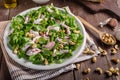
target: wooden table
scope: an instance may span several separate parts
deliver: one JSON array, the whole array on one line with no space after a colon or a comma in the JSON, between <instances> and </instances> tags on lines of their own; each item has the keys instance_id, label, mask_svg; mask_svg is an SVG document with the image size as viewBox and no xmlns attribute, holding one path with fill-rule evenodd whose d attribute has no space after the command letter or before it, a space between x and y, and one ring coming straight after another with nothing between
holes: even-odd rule
<instances>
[{"instance_id":1,"label":"wooden table","mask_svg":"<svg viewBox=\"0 0 120 80\"><path fill-rule=\"evenodd\" d=\"M53 80L82 80L87 78L85 77L89 77L90 80L120 80L120 75L118 76L114 76L107 78L106 79L105 74L99 75L95 73L94 72L95 68L98 67L102 68L104 71L110 67L110 66L119 67L120 69L120 63L115 65L115 64L112 63L111 60L112 57L115 57L120 59L120 52L119 52L115 55L111 55L110 52L110 48L114 46L108 46L104 44L99 40L98 35L90 30L86 29L88 32L93 38L97 45L107 50L108 52L108 54L107 55L103 57L99 56L97 58L97 62L93 64L92 62L91 64L91 60L85 61L80 63L80 65L81 65L79 70L75 70L64 73L52 79ZM100 13L92 14L88 12L90 11L86 11L86 8L81 4L76 3L74 0L52 0L47 4L54 3L54 5L60 7L69 6L72 12L76 15L78 15L82 17L88 21L90 23L98 29L102 31L104 31L114 34L113 29L112 29L107 26L103 28L98 27L99 22L104 20L112 16L111 14L111 16L105 13ZM40 6L39 4L35 4L32 0L18 0L18 6L14 9L5 9L3 6L2 0L0 0L0 21L9 20L14 16L19 13L25 10L33 7ZM0 50L0 80L11 80L11 78L6 65L1 49ZM87 67L91 68L91 72L89 74L85 75L82 74L83 69L89 68ZM112 4L116 5L118 7L117 3L115 2L118 0L105 0L107 1L111 1L111 6L110 4L106 4L110 7L112 7ZM120 47L120 43L118 41L118 43ZM120 10L120 8L116 9L119 10ZM119 2L118 4L120 5ZM112 3L113 2L115 3ZM120 24L119 25L120 27Z\"/></svg>"}]
</instances>

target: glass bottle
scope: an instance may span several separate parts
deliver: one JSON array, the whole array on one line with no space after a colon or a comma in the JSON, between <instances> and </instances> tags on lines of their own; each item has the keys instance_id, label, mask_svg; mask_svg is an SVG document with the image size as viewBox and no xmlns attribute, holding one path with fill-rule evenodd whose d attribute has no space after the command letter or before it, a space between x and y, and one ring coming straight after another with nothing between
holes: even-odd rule
<instances>
[{"instance_id":1,"label":"glass bottle","mask_svg":"<svg viewBox=\"0 0 120 80\"><path fill-rule=\"evenodd\" d=\"M15 8L17 5L17 0L3 0L5 8Z\"/></svg>"}]
</instances>

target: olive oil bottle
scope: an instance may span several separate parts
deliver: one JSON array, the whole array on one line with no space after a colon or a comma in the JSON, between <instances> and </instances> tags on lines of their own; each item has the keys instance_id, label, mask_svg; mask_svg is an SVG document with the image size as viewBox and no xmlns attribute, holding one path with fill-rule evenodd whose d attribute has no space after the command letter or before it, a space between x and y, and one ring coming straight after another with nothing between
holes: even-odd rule
<instances>
[{"instance_id":1,"label":"olive oil bottle","mask_svg":"<svg viewBox=\"0 0 120 80\"><path fill-rule=\"evenodd\" d=\"M5 8L15 8L17 5L17 0L3 0Z\"/></svg>"}]
</instances>

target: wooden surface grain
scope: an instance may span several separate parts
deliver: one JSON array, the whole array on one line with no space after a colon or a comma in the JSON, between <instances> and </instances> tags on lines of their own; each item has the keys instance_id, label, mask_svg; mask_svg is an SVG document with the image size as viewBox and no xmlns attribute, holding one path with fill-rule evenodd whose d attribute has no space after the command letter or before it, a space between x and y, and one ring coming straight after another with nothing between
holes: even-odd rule
<instances>
[{"instance_id":1,"label":"wooden surface grain","mask_svg":"<svg viewBox=\"0 0 120 80\"><path fill-rule=\"evenodd\" d=\"M115 55L111 55L110 52L110 48L114 46L108 46L102 43L99 39L98 35L94 32L89 29L86 29L87 31L94 40L98 46L99 46L107 50L108 52L107 56L101 57L103 56L98 56L97 58L97 62L93 64L92 62L91 64L91 60L89 60L82 62L78 63L80 64L80 68L79 70L75 70L64 73L50 80L82 80L87 78L85 77L89 77L90 80L120 80L120 76L116 76L108 77L106 78L105 74L99 75L94 72L95 68L100 67L105 71L107 69L112 66L120 68L120 64L115 65L110 61L112 57L115 57L120 59L120 51ZM73 1L74 0L50 0L50 2L46 4L51 4L52 2L55 6L60 7L69 6L72 12L76 15L78 15L82 17L88 21L90 23L96 28L102 31L108 32L112 34L114 34L113 29L112 29L107 26L106 26L102 28L98 27L99 22L103 21L108 18L111 17L113 17L113 15L109 15L105 13L101 13L91 14L91 12L87 10L90 10L88 9L82 5ZM42 6L40 4L36 4L30 0L18 0L18 6L16 8L12 9L7 9L3 7L3 5L2 0L0 0L0 21L9 20L14 16L23 11L30 8L38 6ZM0 50L0 80L11 80L10 74L9 73L5 62L2 53L1 48ZM82 71L87 68L91 68L91 72L89 74L85 75L82 74ZM111 5L107 4L106 5L110 6L111 8L114 4L118 11L120 12L120 7L119 9L117 3L115 3L112 5L112 1L114 1L114 0L112 0L111 3ZM120 42L116 43L119 44L119 49L120 47ZM108 1L110 2L109 0L105 0ZM120 27L120 22L119 25ZM115 0L116 1L118 0Z\"/></svg>"}]
</instances>

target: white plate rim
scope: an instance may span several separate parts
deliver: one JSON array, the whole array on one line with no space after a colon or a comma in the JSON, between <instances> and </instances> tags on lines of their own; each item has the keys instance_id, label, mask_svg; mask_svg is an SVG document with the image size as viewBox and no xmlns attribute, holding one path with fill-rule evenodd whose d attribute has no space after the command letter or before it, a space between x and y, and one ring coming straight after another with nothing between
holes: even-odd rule
<instances>
[{"instance_id":1,"label":"white plate rim","mask_svg":"<svg viewBox=\"0 0 120 80\"><path fill-rule=\"evenodd\" d=\"M5 29L3 38L3 42L6 50L8 54L13 60L21 65L32 69L41 70L47 70L59 68L67 65L71 63L81 54L85 47L86 43L86 32L84 27L80 20L73 14L71 13L69 13L70 15L75 17L76 20L81 27L82 31L83 36L84 34L83 38L83 42L81 46L75 51L74 52L73 54L77 52L77 54L73 56L71 57L73 58L67 59L68 60L60 64L45 65L40 65L32 64L32 63L27 61L24 59L23 58L19 59L16 54L13 53L11 49L7 46L7 41L8 43L7 39L8 35L8 31L11 23L9 22ZM21 15L26 13L30 11L31 10L35 10L41 7L33 7L35 8L31 8L20 13L17 15ZM61 8L57 8L61 10L63 9ZM79 49L81 50L78 50Z\"/></svg>"}]
</instances>

